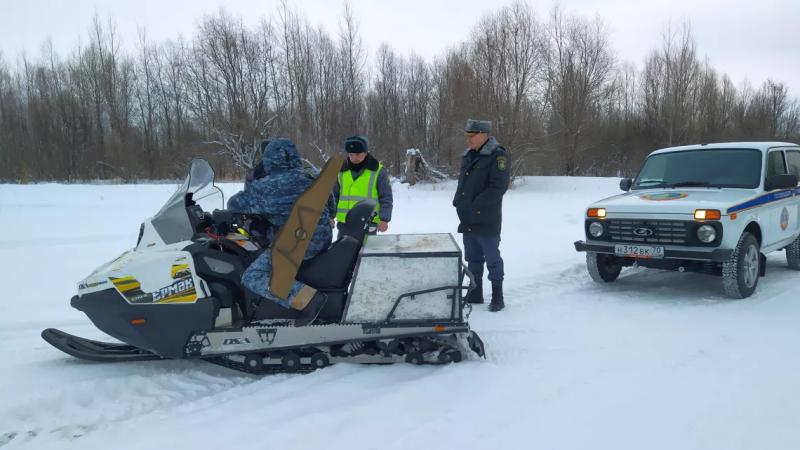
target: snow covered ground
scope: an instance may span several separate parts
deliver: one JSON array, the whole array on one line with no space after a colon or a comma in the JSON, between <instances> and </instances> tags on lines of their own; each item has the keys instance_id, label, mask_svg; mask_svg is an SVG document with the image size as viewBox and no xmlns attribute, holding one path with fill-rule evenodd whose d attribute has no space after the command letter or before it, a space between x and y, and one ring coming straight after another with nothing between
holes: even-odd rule
<instances>
[{"instance_id":1,"label":"snow covered ground","mask_svg":"<svg viewBox=\"0 0 800 450\"><path fill-rule=\"evenodd\" d=\"M68 306L78 281L95 267L134 245L140 221L156 212L176 185L0 185L0 255L3 298L0 303L0 447L43 449L253 448L399 449L418 448L457 449L516 448L563 449L800 449L800 360L793 349L800 343L800 273L786 270L783 252L768 257L768 273L752 298L734 302L722 296L719 279L699 275L637 270L625 272L618 282L603 287L592 283L585 271L583 255L575 252L571 242L582 237L582 214L590 201L618 192L616 179L527 178L506 196L502 250L506 265L506 311L492 315L481 306L472 313L470 323L486 342L488 358L440 367L339 365L306 375L250 376L198 361L99 364L76 360L47 345L38 334L49 326L91 338L104 338L81 313ZM395 186L395 214L389 232L456 232L455 210L449 205L454 185L450 183L432 186ZM228 196L241 185L223 185Z\"/></svg>"}]
</instances>

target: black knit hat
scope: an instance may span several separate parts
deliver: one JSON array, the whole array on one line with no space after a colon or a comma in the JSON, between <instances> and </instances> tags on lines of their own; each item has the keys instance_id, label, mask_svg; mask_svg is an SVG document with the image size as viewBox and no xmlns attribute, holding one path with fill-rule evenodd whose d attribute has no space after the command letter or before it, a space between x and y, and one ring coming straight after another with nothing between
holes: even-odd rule
<instances>
[{"instance_id":1,"label":"black knit hat","mask_svg":"<svg viewBox=\"0 0 800 450\"><path fill-rule=\"evenodd\" d=\"M348 153L368 153L368 141L366 137L357 135L349 137L345 140L345 151Z\"/></svg>"}]
</instances>

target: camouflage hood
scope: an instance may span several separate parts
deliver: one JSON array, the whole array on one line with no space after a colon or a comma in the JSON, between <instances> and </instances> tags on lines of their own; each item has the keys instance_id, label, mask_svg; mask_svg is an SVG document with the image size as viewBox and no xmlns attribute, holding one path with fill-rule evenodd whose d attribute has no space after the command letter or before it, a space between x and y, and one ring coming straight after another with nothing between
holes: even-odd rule
<instances>
[{"instance_id":1,"label":"camouflage hood","mask_svg":"<svg viewBox=\"0 0 800 450\"><path fill-rule=\"evenodd\" d=\"M302 161L295 145L290 139L282 138L270 140L263 152L262 161L266 174L269 176L282 172L302 168Z\"/></svg>"},{"instance_id":2,"label":"camouflage hood","mask_svg":"<svg viewBox=\"0 0 800 450\"><path fill-rule=\"evenodd\" d=\"M231 211L252 214L264 215L276 229L285 223L295 201L314 181L314 176L305 171L298 151L295 145L290 139L280 138L268 142L263 152L262 161L264 168L265 176L253 180L245 185L244 190L231 197L228 202L228 207ZM329 214L326 208L320 221L330 232L330 227L328 223Z\"/></svg>"}]
</instances>

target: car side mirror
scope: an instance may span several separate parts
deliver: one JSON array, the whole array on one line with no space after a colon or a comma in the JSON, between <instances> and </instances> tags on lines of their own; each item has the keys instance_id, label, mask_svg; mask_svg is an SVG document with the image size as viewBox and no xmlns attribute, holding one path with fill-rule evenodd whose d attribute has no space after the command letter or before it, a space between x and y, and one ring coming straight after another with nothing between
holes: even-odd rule
<instances>
[{"instance_id":1,"label":"car side mirror","mask_svg":"<svg viewBox=\"0 0 800 450\"><path fill-rule=\"evenodd\" d=\"M787 189L797 187L798 183L798 176L791 174L785 174L783 175L776 175L767 177L765 181L764 187L765 191L770 191L778 189Z\"/></svg>"},{"instance_id":2,"label":"car side mirror","mask_svg":"<svg viewBox=\"0 0 800 450\"><path fill-rule=\"evenodd\" d=\"M632 179L628 178L623 178L620 182L619 186L622 191L629 191L631 187L633 182Z\"/></svg>"}]
</instances>

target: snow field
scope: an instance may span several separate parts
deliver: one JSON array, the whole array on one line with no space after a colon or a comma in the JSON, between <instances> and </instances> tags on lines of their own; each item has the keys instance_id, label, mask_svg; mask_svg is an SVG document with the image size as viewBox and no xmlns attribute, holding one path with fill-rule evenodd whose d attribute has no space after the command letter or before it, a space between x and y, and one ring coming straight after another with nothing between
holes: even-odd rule
<instances>
[{"instance_id":1,"label":"snow field","mask_svg":"<svg viewBox=\"0 0 800 450\"><path fill-rule=\"evenodd\" d=\"M768 256L768 272L752 298L735 302L724 297L718 277L628 269L615 284L595 285L586 274L583 254L575 252L571 242L582 238L584 208L592 201L618 192L616 178L525 177L506 195L501 249L506 265L506 310L492 315L478 304L469 321L486 343L487 358L442 367L338 365L306 375L250 376L198 361L99 364L76 360L49 346L38 335L44 327L55 327L89 338L106 339L83 314L68 306L78 281L96 267L134 245L140 222L157 211L176 185L0 185L0 220L6 231L0 238L0 280L7 291L0 308L0 447L46 449L208 448L254 448L399 449L427 447L469 449L501 448L594 449L792 449L800 447L800 363L792 351L800 339L798 290L799 273L787 270L783 252ZM394 185L395 209L389 233L456 232L457 218L451 204L454 182L431 185ZM226 199L242 185L224 184Z\"/></svg>"}]
</instances>

